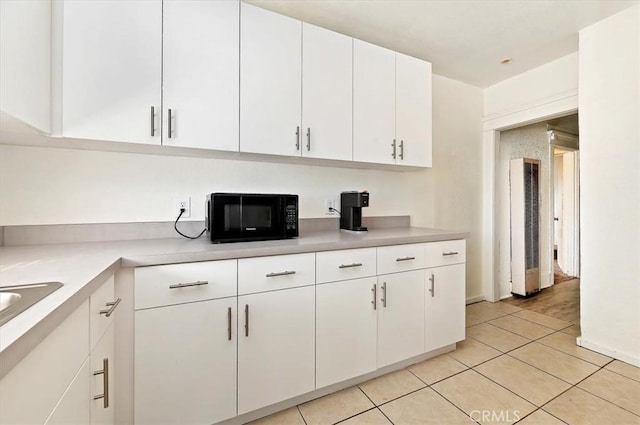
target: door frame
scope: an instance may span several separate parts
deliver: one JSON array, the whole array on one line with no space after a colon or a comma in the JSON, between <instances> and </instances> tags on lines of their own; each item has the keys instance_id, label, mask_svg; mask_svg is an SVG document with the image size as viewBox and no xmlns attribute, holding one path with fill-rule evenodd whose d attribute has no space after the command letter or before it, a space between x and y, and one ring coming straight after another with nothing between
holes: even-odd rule
<instances>
[{"instance_id":1,"label":"door frame","mask_svg":"<svg viewBox=\"0 0 640 425\"><path fill-rule=\"evenodd\" d=\"M572 265L574 273L571 274L576 277L580 277L580 263L579 212L579 136L557 129L551 129L547 131L549 146L550 168L550 180L549 201L551 206L554 206L555 202L554 194L555 190L554 186L555 168L555 156L554 152L557 147L566 152L571 152L575 153L574 166L572 171L574 180L573 197L574 208L573 221L574 222L572 236L573 242ZM553 252L553 248L555 239L554 228L555 223L553 219L555 209L553 207L550 212L552 216L550 222L550 231L552 236L550 240L549 252ZM552 281L551 285L555 284Z\"/></svg>"},{"instance_id":2,"label":"door frame","mask_svg":"<svg viewBox=\"0 0 640 425\"><path fill-rule=\"evenodd\" d=\"M484 296L487 301L495 302L500 300L500 284L497 279L499 260L498 256L499 250L496 228L496 220L497 206L496 202L497 188L497 170L500 141L500 132L506 130L576 113L578 109L578 90L575 89L550 98L546 98L531 104L517 107L502 113L485 117L483 121L483 174L482 239L482 284Z\"/></svg>"}]
</instances>

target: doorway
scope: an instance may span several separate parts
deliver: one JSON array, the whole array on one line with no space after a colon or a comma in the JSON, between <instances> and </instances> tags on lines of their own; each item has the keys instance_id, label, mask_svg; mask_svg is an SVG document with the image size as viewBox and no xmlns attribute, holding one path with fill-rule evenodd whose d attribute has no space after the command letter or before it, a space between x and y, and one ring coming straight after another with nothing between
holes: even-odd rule
<instances>
[{"instance_id":1,"label":"doorway","mask_svg":"<svg viewBox=\"0 0 640 425\"><path fill-rule=\"evenodd\" d=\"M577 278L580 272L579 227L579 140L577 132L570 132L556 128L550 125L548 132L551 166L551 175L550 200L552 207L553 216L551 232L553 242L551 247L554 261L554 284Z\"/></svg>"},{"instance_id":2,"label":"doorway","mask_svg":"<svg viewBox=\"0 0 640 425\"><path fill-rule=\"evenodd\" d=\"M512 267L513 241L510 202L509 162L515 158L530 158L540 162L539 213L539 223L538 244L540 275L538 289L543 290L559 282L573 279L579 275L579 176L578 172L579 162L578 115L574 113L568 116L551 119L536 123L501 131L496 156L496 206L497 274L499 299L508 298L512 293L513 272Z\"/></svg>"}]
</instances>

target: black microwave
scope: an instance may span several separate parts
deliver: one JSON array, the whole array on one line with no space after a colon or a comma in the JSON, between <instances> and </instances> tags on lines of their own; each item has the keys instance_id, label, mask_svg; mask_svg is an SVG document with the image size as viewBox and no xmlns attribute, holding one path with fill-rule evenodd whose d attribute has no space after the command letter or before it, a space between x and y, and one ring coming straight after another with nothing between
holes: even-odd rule
<instances>
[{"instance_id":1,"label":"black microwave","mask_svg":"<svg viewBox=\"0 0 640 425\"><path fill-rule=\"evenodd\" d=\"M294 238L298 236L298 195L282 194L213 193L212 193L207 196L205 218L206 228L213 243L250 241Z\"/></svg>"}]
</instances>

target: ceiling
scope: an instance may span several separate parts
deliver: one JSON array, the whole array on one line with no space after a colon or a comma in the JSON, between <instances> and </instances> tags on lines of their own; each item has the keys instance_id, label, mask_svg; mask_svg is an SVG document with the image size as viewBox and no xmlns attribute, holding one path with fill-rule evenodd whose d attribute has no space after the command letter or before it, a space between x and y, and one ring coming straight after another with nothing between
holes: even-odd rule
<instances>
[{"instance_id":1,"label":"ceiling","mask_svg":"<svg viewBox=\"0 0 640 425\"><path fill-rule=\"evenodd\" d=\"M638 0L619 1L614 0L415 0L246 0L246 2L397 51L432 62L434 73L484 88L503 80L578 50L578 31L621 10L636 4ZM512 57L512 62L505 66L499 62L506 57Z\"/></svg>"}]
</instances>

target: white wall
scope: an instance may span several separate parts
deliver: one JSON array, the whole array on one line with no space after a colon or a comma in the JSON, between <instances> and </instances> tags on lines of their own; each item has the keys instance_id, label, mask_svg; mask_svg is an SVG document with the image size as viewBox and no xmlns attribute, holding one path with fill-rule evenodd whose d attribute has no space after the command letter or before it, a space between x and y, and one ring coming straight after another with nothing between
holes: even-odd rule
<instances>
[{"instance_id":1,"label":"white wall","mask_svg":"<svg viewBox=\"0 0 640 425\"><path fill-rule=\"evenodd\" d=\"M291 192L300 194L301 218L324 217L324 199L338 198L342 190L370 190L372 204L363 214L371 216L409 214L413 226L448 228L471 232L468 248L468 297L481 295L478 278L480 274L479 211L481 200L480 172L481 162L482 89L434 75L433 82L433 169L407 172L342 168L279 163L214 159L8 145L0 145L0 225L52 224L169 221L175 219L173 199L180 196L190 196L192 200L192 220L204 220L204 198L208 192L221 191Z\"/></svg>"},{"instance_id":2,"label":"white wall","mask_svg":"<svg viewBox=\"0 0 640 425\"><path fill-rule=\"evenodd\" d=\"M574 92L578 89L578 53L573 53L503 81L487 88L484 93L484 114L486 118L506 113L510 113L518 109L523 109L534 104L539 105L544 99L551 100L563 95Z\"/></svg>"},{"instance_id":3,"label":"white wall","mask_svg":"<svg viewBox=\"0 0 640 425\"><path fill-rule=\"evenodd\" d=\"M637 5L580 31L579 67L580 122L581 252L581 344L640 366L640 6Z\"/></svg>"},{"instance_id":4,"label":"white wall","mask_svg":"<svg viewBox=\"0 0 640 425\"><path fill-rule=\"evenodd\" d=\"M477 298L483 295L481 278L482 262L481 252L482 248L481 236L482 232L482 125L481 119L483 104L482 89L440 76L434 75L433 84L433 115L434 125L433 168L431 172L433 183L431 190L426 189L416 194L417 197L432 197L433 207L433 227L463 229L471 232L471 236L467 243L467 298Z\"/></svg>"}]
</instances>

